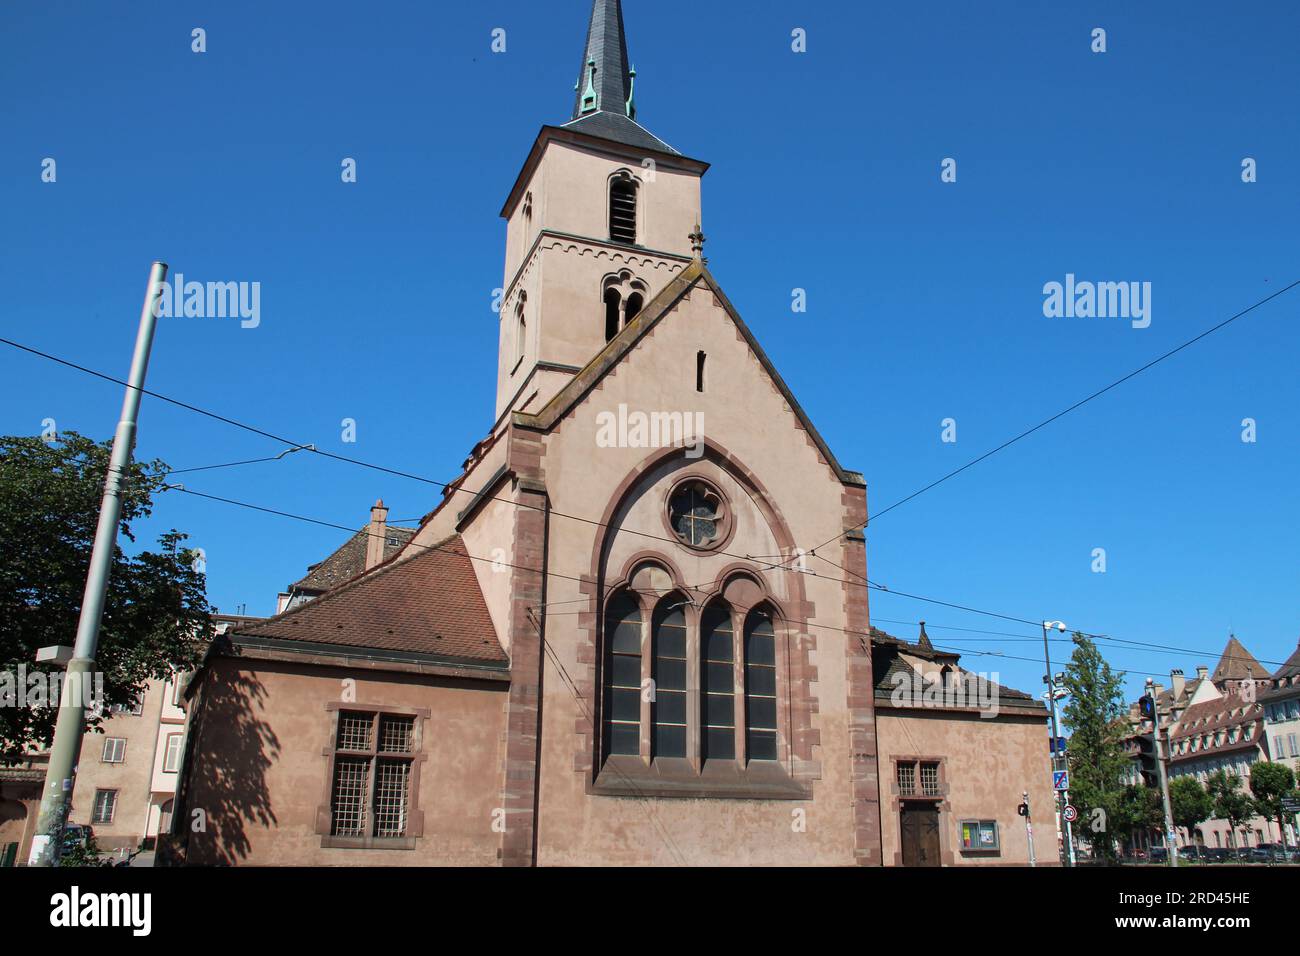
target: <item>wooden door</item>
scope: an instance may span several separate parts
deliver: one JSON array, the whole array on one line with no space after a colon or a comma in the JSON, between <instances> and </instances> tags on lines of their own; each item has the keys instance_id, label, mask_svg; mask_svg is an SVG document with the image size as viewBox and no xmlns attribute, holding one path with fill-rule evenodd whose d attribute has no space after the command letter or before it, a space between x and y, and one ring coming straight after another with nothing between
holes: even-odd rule
<instances>
[{"instance_id":1,"label":"wooden door","mask_svg":"<svg viewBox=\"0 0 1300 956\"><path fill-rule=\"evenodd\" d=\"M925 802L908 802L903 804L900 814L900 825L902 852L902 862L904 866L940 866L940 854L939 813L936 804Z\"/></svg>"}]
</instances>

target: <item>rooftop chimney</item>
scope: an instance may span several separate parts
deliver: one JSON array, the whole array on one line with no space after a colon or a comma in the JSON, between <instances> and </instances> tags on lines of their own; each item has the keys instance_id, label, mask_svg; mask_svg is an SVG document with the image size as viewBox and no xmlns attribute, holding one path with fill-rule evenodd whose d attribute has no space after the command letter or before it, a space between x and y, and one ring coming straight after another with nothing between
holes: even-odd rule
<instances>
[{"instance_id":1,"label":"rooftop chimney","mask_svg":"<svg viewBox=\"0 0 1300 956\"><path fill-rule=\"evenodd\" d=\"M1183 669L1172 669L1170 673L1172 695L1175 700L1181 698L1185 689L1185 679Z\"/></svg>"},{"instance_id":2,"label":"rooftop chimney","mask_svg":"<svg viewBox=\"0 0 1300 956\"><path fill-rule=\"evenodd\" d=\"M367 530L365 569L369 570L384 561L388 510L380 498L371 509L370 520Z\"/></svg>"},{"instance_id":3,"label":"rooftop chimney","mask_svg":"<svg viewBox=\"0 0 1300 956\"><path fill-rule=\"evenodd\" d=\"M1206 680L1208 677L1208 666L1202 665L1197 667L1197 676L1198 680Z\"/></svg>"}]
</instances>

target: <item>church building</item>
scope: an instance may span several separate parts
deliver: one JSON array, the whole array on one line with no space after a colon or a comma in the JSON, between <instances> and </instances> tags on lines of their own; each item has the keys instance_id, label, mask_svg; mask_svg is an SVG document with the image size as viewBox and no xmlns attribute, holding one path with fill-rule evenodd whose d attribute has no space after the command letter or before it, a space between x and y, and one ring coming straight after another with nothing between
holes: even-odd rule
<instances>
[{"instance_id":1,"label":"church building","mask_svg":"<svg viewBox=\"0 0 1300 956\"><path fill-rule=\"evenodd\" d=\"M569 121L541 128L500 210L506 225L494 420L415 534L377 542L363 569L275 616L221 636L188 686L186 755L166 860L187 865L1003 865L1029 862L1028 829L1017 808L1028 791L1039 865L1057 862L1043 703L966 673L921 631L914 644L871 629L866 579L867 482L834 455L705 264L701 187L708 166L657 137L639 121L620 0L594 0Z\"/></svg>"}]
</instances>

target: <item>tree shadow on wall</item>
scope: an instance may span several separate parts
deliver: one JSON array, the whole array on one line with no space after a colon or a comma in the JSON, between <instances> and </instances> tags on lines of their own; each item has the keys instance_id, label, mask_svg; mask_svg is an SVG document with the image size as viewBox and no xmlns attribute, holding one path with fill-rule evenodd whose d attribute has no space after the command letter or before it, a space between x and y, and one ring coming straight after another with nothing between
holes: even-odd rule
<instances>
[{"instance_id":1,"label":"tree shadow on wall","mask_svg":"<svg viewBox=\"0 0 1300 956\"><path fill-rule=\"evenodd\" d=\"M236 668L214 667L205 677L187 746L185 787L177 802L176 830L186 847L185 862L190 865L234 865L247 858L252 848L246 827L273 828L277 823L267 782L267 772L279 758L281 745L270 725L255 715L263 710L269 692L259 679Z\"/></svg>"}]
</instances>

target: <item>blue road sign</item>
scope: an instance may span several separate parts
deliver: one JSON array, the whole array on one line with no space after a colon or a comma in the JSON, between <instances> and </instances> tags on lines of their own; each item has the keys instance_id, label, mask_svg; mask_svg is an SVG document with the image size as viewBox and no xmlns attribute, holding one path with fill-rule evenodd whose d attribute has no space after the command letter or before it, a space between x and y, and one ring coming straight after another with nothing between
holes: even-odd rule
<instances>
[{"instance_id":1,"label":"blue road sign","mask_svg":"<svg viewBox=\"0 0 1300 956\"><path fill-rule=\"evenodd\" d=\"M1054 790L1059 791L1065 791L1069 789L1068 776L1068 771L1061 770L1052 772Z\"/></svg>"}]
</instances>

